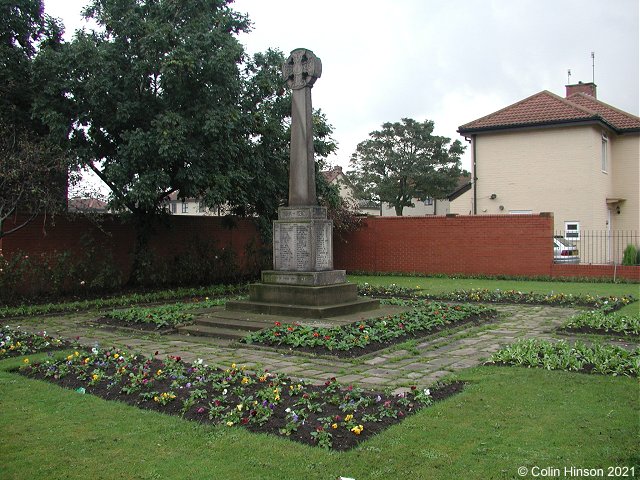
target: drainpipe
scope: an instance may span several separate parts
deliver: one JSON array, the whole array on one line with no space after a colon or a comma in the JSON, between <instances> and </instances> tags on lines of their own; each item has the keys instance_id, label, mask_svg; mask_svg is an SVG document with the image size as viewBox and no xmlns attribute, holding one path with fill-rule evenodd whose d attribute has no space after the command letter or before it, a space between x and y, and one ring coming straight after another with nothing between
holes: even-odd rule
<instances>
[{"instance_id":1,"label":"drainpipe","mask_svg":"<svg viewBox=\"0 0 640 480\"><path fill-rule=\"evenodd\" d=\"M471 138L472 151L473 183L473 215L477 215L477 190L476 185L478 177L477 176L477 172L476 149L476 139L477 135L472 135Z\"/></svg>"}]
</instances>

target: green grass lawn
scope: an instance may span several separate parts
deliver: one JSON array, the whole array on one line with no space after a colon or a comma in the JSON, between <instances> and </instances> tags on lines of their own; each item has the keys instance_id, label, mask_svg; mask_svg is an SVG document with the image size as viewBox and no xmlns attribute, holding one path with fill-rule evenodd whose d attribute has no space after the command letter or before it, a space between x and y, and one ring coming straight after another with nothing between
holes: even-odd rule
<instances>
[{"instance_id":1,"label":"green grass lawn","mask_svg":"<svg viewBox=\"0 0 640 480\"><path fill-rule=\"evenodd\" d=\"M21 359L8 359L0 365L0 432L0 479L62 478L189 479L334 479L341 475L358 479L395 478L464 479L518 478L517 467L580 467L635 466L637 476L640 469L638 441L640 407L638 379L609 377L530 369L495 367L478 367L461 372L456 377L470 384L461 394L420 412L349 452L332 453L279 438L251 433L239 428L205 426L62 389L47 383L23 378L6 370L21 363Z\"/></svg>"},{"instance_id":2,"label":"green grass lawn","mask_svg":"<svg viewBox=\"0 0 640 480\"><path fill-rule=\"evenodd\" d=\"M390 276L349 275L348 280L353 283L368 283L372 285L384 285L395 284L402 287L413 288L420 288L424 293L433 294L449 292L456 290L483 289L495 290L496 289L547 294L555 293L574 294L588 294L602 296L610 296L632 295L636 298L640 298L640 284L629 284L565 282L518 280L500 280L486 279L417 277L388 275ZM619 311L629 314L640 311L640 302L634 302Z\"/></svg>"}]
</instances>

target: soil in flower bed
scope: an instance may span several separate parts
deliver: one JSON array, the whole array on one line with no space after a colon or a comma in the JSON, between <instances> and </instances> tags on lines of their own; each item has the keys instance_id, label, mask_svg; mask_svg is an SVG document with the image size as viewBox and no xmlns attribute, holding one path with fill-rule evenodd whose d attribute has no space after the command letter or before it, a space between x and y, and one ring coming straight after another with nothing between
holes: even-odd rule
<instances>
[{"instance_id":1,"label":"soil in flower bed","mask_svg":"<svg viewBox=\"0 0 640 480\"><path fill-rule=\"evenodd\" d=\"M476 326L489 323L497 319L495 312L481 315L474 315L450 324L436 326L428 330L417 331L417 332L400 336L384 342L378 341L374 341L363 346L355 346L348 350L331 350L324 346L308 347L300 346L294 347L274 341L267 340L260 342L251 342L251 343L289 352L301 352L324 356L331 356L339 358L355 358L371 354L410 340L421 340L435 335L441 332L454 329L467 325L472 325ZM249 343L242 340L240 341L244 343Z\"/></svg>"},{"instance_id":2,"label":"soil in flower bed","mask_svg":"<svg viewBox=\"0 0 640 480\"><path fill-rule=\"evenodd\" d=\"M20 373L30 378L48 381L83 394L92 394L108 400L117 400L140 408L149 409L199 422L244 427L251 431L271 434L307 444L340 451L348 450L419 410L462 391L464 382L439 384L429 389L413 387L406 392L398 395L361 389L353 386L343 387L333 378L326 381L324 385L310 385L279 375L266 372L251 374L234 365L228 370L212 369L196 362L190 365L171 357L164 361L139 357L127 357L126 353L116 354L114 350L105 354L78 353L67 356L67 361L27 365L20 369Z\"/></svg>"}]
</instances>

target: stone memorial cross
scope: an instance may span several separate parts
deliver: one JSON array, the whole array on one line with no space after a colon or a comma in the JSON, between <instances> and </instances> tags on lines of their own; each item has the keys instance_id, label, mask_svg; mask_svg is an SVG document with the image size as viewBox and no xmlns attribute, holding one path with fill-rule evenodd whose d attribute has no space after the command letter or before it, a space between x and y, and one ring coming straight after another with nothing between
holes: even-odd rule
<instances>
[{"instance_id":1,"label":"stone memorial cross","mask_svg":"<svg viewBox=\"0 0 640 480\"><path fill-rule=\"evenodd\" d=\"M313 149L313 135L311 89L317 78L321 77L322 67L321 61L311 50L300 48L292 51L289 57L282 66L282 72L292 93L291 143L290 150L289 199L289 206L312 206L317 204L315 181L315 169Z\"/></svg>"},{"instance_id":2,"label":"stone memorial cross","mask_svg":"<svg viewBox=\"0 0 640 480\"><path fill-rule=\"evenodd\" d=\"M278 208L278 220L273 221L273 270L262 270L262 282L249 285L249 300L228 301L225 309L245 312L322 319L377 309L379 301L357 297L357 285L346 282L346 271L333 269L333 222L327 218L327 207L317 205L313 143L311 88L321 73L322 68L321 61L309 50L301 48L292 51L282 68L283 75L292 91L291 140L290 151L289 204Z\"/></svg>"}]
</instances>

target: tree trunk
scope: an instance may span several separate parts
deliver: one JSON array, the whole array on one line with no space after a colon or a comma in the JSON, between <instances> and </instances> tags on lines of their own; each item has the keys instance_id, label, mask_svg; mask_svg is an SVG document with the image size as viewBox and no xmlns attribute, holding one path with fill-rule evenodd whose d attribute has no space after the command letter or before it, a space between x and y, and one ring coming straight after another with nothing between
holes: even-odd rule
<instances>
[{"instance_id":1,"label":"tree trunk","mask_svg":"<svg viewBox=\"0 0 640 480\"><path fill-rule=\"evenodd\" d=\"M153 253L149 251L149 242L157 223L156 215L144 212L134 212L133 221L136 234L133 256L133 263L131 272L127 284L134 286L144 286L145 284L154 283L155 272L153 270L158 268L154 263Z\"/></svg>"},{"instance_id":2,"label":"tree trunk","mask_svg":"<svg viewBox=\"0 0 640 480\"><path fill-rule=\"evenodd\" d=\"M403 206L401 205L396 205L395 208L396 216L403 216Z\"/></svg>"}]
</instances>

